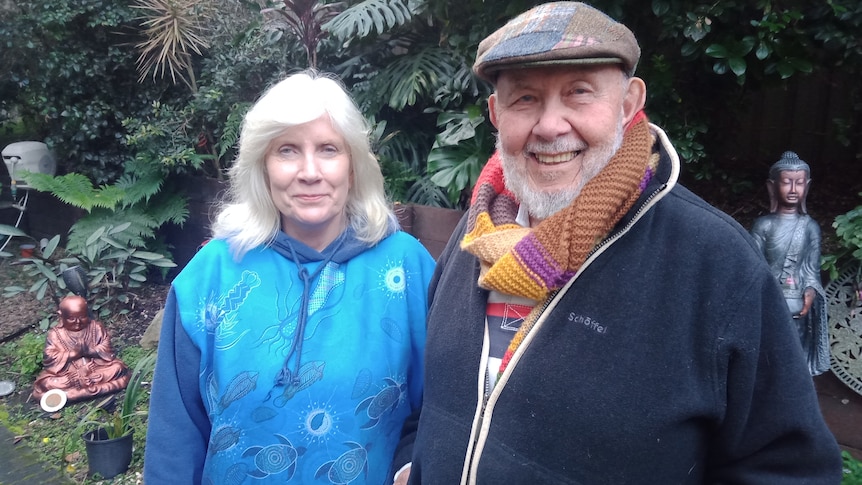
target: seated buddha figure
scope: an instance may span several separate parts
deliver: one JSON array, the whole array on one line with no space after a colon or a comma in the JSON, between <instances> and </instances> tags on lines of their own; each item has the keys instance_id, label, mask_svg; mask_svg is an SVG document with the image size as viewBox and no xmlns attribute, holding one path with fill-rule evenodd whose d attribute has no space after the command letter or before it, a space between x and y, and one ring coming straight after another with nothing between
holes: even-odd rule
<instances>
[{"instance_id":1,"label":"seated buddha figure","mask_svg":"<svg viewBox=\"0 0 862 485\"><path fill-rule=\"evenodd\" d=\"M62 300L59 306L59 323L48 331L43 357L43 367L34 384L33 397L39 400L44 393L54 389L65 391L68 401L86 399L118 391L125 388L130 378L129 368L114 355L110 341L110 336L101 322L90 318L87 302L82 296L68 296Z\"/></svg>"}]
</instances>

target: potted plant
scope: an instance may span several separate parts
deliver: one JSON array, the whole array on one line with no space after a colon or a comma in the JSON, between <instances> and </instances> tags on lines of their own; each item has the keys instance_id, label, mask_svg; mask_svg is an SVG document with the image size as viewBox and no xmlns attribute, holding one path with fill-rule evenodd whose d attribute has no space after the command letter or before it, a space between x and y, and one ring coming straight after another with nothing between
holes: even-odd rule
<instances>
[{"instance_id":1,"label":"potted plant","mask_svg":"<svg viewBox=\"0 0 862 485\"><path fill-rule=\"evenodd\" d=\"M146 411L136 411L136 407L144 392L142 385L145 379L154 369L156 354L151 352L139 360L134 368L120 405L111 412L105 409L106 401L102 401L82 419L82 426L91 427L83 434L89 467L89 475L98 475L105 479L111 478L126 471L131 463L133 442L133 417L146 414ZM107 416L107 420L101 421L97 420L99 415Z\"/></svg>"}]
</instances>

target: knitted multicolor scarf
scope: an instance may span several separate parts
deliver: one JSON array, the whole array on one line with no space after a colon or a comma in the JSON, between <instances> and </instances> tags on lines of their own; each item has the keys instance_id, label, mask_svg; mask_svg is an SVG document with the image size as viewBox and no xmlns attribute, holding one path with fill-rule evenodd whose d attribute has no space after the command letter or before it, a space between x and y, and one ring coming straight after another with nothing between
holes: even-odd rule
<instances>
[{"instance_id":1,"label":"knitted multicolor scarf","mask_svg":"<svg viewBox=\"0 0 862 485\"><path fill-rule=\"evenodd\" d=\"M480 287L507 294L525 297L540 302L525 319L503 356L499 374L503 372L512 356L554 294L575 275L592 249L602 240L633 205L653 176L658 163L658 155L652 153L653 138L645 115L641 111L627 127L621 147L602 171L586 184L578 197L567 207L531 228L522 227L515 222L519 205L514 195L505 188L501 160L496 152L483 169L473 192L466 233L460 247L480 259L481 269L478 283Z\"/></svg>"}]
</instances>

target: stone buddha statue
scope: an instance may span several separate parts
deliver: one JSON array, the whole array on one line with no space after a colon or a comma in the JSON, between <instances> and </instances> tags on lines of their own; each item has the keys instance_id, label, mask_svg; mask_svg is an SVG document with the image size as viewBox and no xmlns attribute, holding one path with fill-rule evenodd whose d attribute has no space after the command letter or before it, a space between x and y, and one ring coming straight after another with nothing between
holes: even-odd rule
<instances>
[{"instance_id":1,"label":"stone buddha statue","mask_svg":"<svg viewBox=\"0 0 862 485\"><path fill-rule=\"evenodd\" d=\"M770 213L755 220L751 233L757 245L763 253L781 287L792 317L791 323L798 331L811 375L818 375L829 369L830 365L826 304L825 296L820 277L820 230L818 225L807 213L806 201L810 184L810 167L792 151L786 151L779 161L771 165L767 187L770 198Z\"/></svg>"},{"instance_id":2,"label":"stone buddha statue","mask_svg":"<svg viewBox=\"0 0 862 485\"><path fill-rule=\"evenodd\" d=\"M47 392L56 389L63 391L70 402L90 398L124 389L128 383L130 376L129 368L114 355L110 341L110 335L100 321L91 320L87 303L83 297L75 295L64 298L59 305L59 323L48 331L43 357L43 369L34 383L33 397L38 400Z\"/></svg>"}]
</instances>

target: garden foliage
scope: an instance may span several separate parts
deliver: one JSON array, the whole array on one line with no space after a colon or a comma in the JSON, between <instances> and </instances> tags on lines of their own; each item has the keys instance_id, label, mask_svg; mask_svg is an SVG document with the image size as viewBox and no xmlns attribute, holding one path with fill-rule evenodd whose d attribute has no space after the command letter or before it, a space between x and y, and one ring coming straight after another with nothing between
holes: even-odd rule
<instances>
[{"instance_id":1,"label":"garden foliage","mask_svg":"<svg viewBox=\"0 0 862 485\"><path fill-rule=\"evenodd\" d=\"M399 201L459 207L494 147L494 131L485 118L490 86L472 76L470 69L479 41L514 15L539 2L490 0L354 0L337 2L305 0L137 0L131 3L108 0L42 2L23 0L1 14L0 39L5 47L0 56L7 69L0 76L0 115L24 125L61 155L63 171L83 173L98 186L128 188L136 183L159 180L160 191L170 191L172 178L182 175L222 176L234 157L242 114L265 88L291 71L311 66L340 75L374 125L374 137L391 197ZM860 72L862 49L857 32L862 25L862 4L849 0L775 2L734 0L706 3L689 0L651 0L648 10L634 0L599 0L591 3L630 26L643 42L638 75L649 80L648 114L670 134L692 176L733 185L742 183L724 171L714 154L733 143L734 132L710 129L717 114L745 108L742 98L750 91L782 86L789 79L836 66L849 73ZM849 144L853 138L853 119L831 119L837 143ZM852 108L858 117L862 104Z\"/></svg>"}]
</instances>

